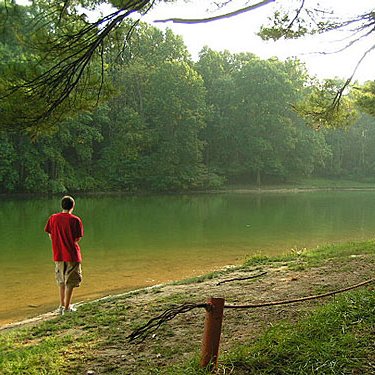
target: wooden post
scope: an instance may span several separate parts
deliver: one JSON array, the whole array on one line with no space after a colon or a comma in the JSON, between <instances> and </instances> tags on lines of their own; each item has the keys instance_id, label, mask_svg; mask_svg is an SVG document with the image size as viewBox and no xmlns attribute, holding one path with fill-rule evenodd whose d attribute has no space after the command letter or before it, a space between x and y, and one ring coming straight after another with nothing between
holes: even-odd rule
<instances>
[{"instance_id":1,"label":"wooden post","mask_svg":"<svg viewBox=\"0 0 375 375\"><path fill-rule=\"evenodd\" d=\"M200 364L202 368L207 368L212 371L217 369L218 354L222 324L223 316L224 302L225 302L224 298L210 298L208 302L209 306L206 308L206 312L204 328L204 334L203 338L201 356L201 360Z\"/></svg>"}]
</instances>

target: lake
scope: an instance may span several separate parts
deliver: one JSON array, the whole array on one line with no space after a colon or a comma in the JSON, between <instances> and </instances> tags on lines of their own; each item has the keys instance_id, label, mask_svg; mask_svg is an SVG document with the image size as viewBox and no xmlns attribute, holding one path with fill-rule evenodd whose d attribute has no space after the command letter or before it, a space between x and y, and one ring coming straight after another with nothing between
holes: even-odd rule
<instances>
[{"instance_id":1,"label":"lake","mask_svg":"<svg viewBox=\"0 0 375 375\"><path fill-rule=\"evenodd\" d=\"M83 256L84 282L74 293L74 301L88 300L111 294L202 274L230 264L238 264L251 255L271 255L285 253L294 248L308 248L321 244L373 238L375 229L375 192L367 191L326 192L228 193L185 195L143 196L138 197L121 195L76 196L76 208L74 213L81 217L85 228L85 235L80 244ZM58 290L55 284L50 240L44 232L44 227L49 215L60 210L60 198L46 198L20 199L0 197L0 301L0 324L19 320L52 310L58 306Z\"/></svg>"}]
</instances>

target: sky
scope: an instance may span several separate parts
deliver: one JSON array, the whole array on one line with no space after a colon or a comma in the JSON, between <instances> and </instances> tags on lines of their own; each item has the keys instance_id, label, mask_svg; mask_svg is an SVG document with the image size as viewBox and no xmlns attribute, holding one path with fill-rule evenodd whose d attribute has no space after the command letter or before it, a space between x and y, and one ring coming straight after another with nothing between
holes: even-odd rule
<instances>
[{"instance_id":1,"label":"sky","mask_svg":"<svg viewBox=\"0 0 375 375\"><path fill-rule=\"evenodd\" d=\"M305 62L309 72L321 78L331 78L335 77L348 78L353 72L358 61L366 49L370 47L369 43L374 43L373 38L367 38L360 46L351 48L339 53L324 55L320 52L331 52L343 46L343 42L338 42L345 36L340 32L330 32L325 35L311 37L300 40L292 40L275 42L271 41L264 42L256 34L262 24L266 23L268 17L273 14L274 4L270 4L243 14L227 19L201 24L152 23L154 20L174 17L189 18L197 18L206 17L220 12L214 13L207 11L214 0L197 0L188 2L180 0L175 3L165 4L159 4L143 19L161 29L170 28L173 32L182 36L193 58L197 59L199 51L205 46L218 51L228 50L233 53L242 52L251 52L262 58L269 58L275 56L282 60L288 57L296 57ZM373 0L320 0L321 7L331 7L337 15L341 16L358 14L375 8ZM368 80L375 80L375 51L372 51L362 63L354 78L362 82ZM236 9L246 5L246 1L235 0Z\"/></svg>"},{"instance_id":2,"label":"sky","mask_svg":"<svg viewBox=\"0 0 375 375\"><path fill-rule=\"evenodd\" d=\"M170 3L158 3L142 20L164 30L169 27L174 33L182 36L194 60L197 60L199 52L203 47L207 46L217 51L227 50L233 53L244 52L250 52L264 59L276 56L281 60L291 57L296 57L305 63L308 71L322 79L338 77L345 79L351 76L364 51L370 47L373 42L373 38L365 38L361 44L339 53L322 54L322 52L332 52L343 46L343 39L345 35L339 32L332 32L319 36L310 37L298 40L278 41L263 41L256 34L262 24L267 22L268 17L272 16L275 7L273 3L231 18L202 24L192 24L158 23L154 20L174 17L187 18L203 18L217 13L212 13L212 4L215 0L176 0ZM352 16L375 8L373 0L319 0L321 7L331 9L339 16ZM375 80L375 49L366 58L356 72L354 79L363 82L367 80ZM238 9L246 5L260 1L233 0L234 8ZM291 0L278 0L274 3L288 4ZM18 3L27 3L27 0L17 0ZM305 0L307 4L317 0ZM104 8L104 12L109 13L109 8Z\"/></svg>"}]
</instances>

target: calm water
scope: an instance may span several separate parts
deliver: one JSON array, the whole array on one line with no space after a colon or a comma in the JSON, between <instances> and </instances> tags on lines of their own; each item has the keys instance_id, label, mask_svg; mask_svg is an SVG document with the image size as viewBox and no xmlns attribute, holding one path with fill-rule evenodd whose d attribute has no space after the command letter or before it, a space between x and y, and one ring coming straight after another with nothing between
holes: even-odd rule
<instances>
[{"instance_id":1,"label":"calm water","mask_svg":"<svg viewBox=\"0 0 375 375\"><path fill-rule=\"evenodd\" d=\"M97 197L76 197L76 208L74 212L82 218L85 228L85 236L81 242L84 272L84 281L75 293L75 301L91 299L110 294L204 273L228 264L240 263L245 257L256 254L273 254L286 252L293 248L309 247L324 243L374 238L375 229L375 192L310 192L306 193L257 193L146 197L103 196ZM54 279L50 240L43 230L49 215L60 210L58 199L31 199L23 200L2 198L0 205L0 324L29 317L54 309L58 305L57 290Z\"/></svg>"}]
</instances>

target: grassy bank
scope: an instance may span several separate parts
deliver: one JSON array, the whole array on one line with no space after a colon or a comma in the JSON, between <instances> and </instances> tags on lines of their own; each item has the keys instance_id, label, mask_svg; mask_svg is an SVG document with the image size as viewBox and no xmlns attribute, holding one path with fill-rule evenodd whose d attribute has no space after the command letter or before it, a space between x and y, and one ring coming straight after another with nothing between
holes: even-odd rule
<instances>
[{"instance_id":1,"label":"grassy bank","mask_svg":"<svg viewBox=\"0 0 375 375\"><path fill-rule=\"evenodd\" d=\"M241 191L252 190L268 191L287 190L364 190L375 190L375 181L371 179L365 180L366 179L358 180L352 180L336 178L315 178L311 177L309 178L298 178L289 180L281 183L282 182L263 183L259 186L255 184L229 184L224 187L223 190Z\"/></svg>"},{"instance_id":2,"label":"grassy bank","mask_svg":"<svg viewBox=\"0 0 375 375\"><path fill-rule=\"evenodd\" d=\"M204 302L209 295L224 296L228 304L237 304L290 299L327 292L349 286L374 277L375 241L319 247L310 251L294 252L282 257L258 257L250 259L240 267L225 269L197 278L81 305L77 313L59 317L31 326L2 331L0 335L0 374L13 374L205 374L198 366L200 345L203 329L204 311L197 309L177 317L140 344L129 344L126 337L133 330L173 305L188 302ZM375 369L375 299L373 285L332 297L304 303L242 311L225 311L219 363L219 374L373 374ZM234 278L240 279L261 273L265 276L245 280L229 281ZM219 281L228 281L218 286Z\"/></svg>"}]
</instances>

